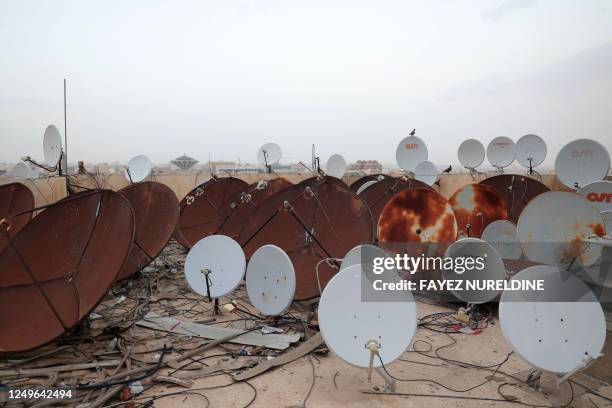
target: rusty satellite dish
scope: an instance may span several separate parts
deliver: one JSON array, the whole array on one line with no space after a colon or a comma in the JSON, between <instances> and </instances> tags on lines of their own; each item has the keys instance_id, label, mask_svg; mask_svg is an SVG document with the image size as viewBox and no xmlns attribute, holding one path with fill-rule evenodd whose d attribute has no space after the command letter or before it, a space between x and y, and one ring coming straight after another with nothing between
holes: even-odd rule
<instances>
[{"instance_id":1,"label":"rusty satellite dish","mask_svg":"<svg viewBox=\"0 0 612 408\"><path fill-rule=\"evenodd\" d=\"M542 183L528 176L514 175L508 174L493 176L481 181L480 184L484 184L490 186L502 196L508 213L508 219L514 223L518 222L519 217L523 209L531 199L545 192L550 191L548 187Z\"/></svg>"},{"instance_id":2,"label":"rusty satellite dish","mask_svg":"<svg viewBox=\"0 0 612 408\"><path fill-rule=\"evenodd\" d=\"M246 189L235 194L231 199L227 201L221 212L220 223L215 233L228 236L237 240L245 222L258 207L269 197L293 185L293 184L283 178L276 178L271 180L265 180L249 185Z\"/></svg>"},{"instance_id":3,"label":"rusty satellite dish","mask_svg":"<svg viewBox=\"0 0 612 408\"><path fill-rule=\"evenodd\" d=\"M542 194L530 201L521 214L517 225L519 238L525 254L530 260L567 269L572 267L589 266L596 262L601 253L601 247L587 244L586 238L593 235L601 236L605 235L603 220L596 207L580 195L570 192L555 191Z\"/></svg>"},{"instance_id":4,"label":"rusty satellite dish","mask_svg":"<svg viewBox=\"0 0 612 408\"><path fill-rule=\"evenodd\" d=\"M246 257L250 258L256 249L267 244L276 245L288 254L294 266L296 275L296 287L295 298L299 300L312 298L320 295L316 275L317 262L327 258L342 258L353 246L373 241L373 229L371 216L366 204L353 192L328 178L317 180L310 180L309 185L299 184L285 189L265 200L246 222L238 240L245 250ZM319 267L321 288L336 273L338 269L325 262Z\"/></svg>"},{"instance_id":5,"label":"rusty satellite dish","mask_svg":"<svg viewBox=\"0 0 612 408\"><path fill-rule=\"evenodd\" d=\"M453 209L456 218L460 236L480 238L485 227L490 223L497 220L503 220L508 218L507 212L503 197L490 186L483 184L469 184L459 189L450 197L449 202Z\"/></svg>"},{"instance_id":6,"label":"rusty satellite dish","mask_svg":"<svg viewBox=\"0 0 612 408\"><path fill-rule=\"evenodd\" d=\"M433 189L428 185L420 181L411 178L403 177L396 178L392 177L386 177L386 178L370 186L365 190L360 193L360 195L366 203L370 209L374 223L377 224L381 213L385 206L393 196L402 191L415 188L420 188L433 191Z\"/></svg>"},{"instance_id":7,"label":"rusty satellite dish","mask_svg":"<svg viewBox=\"0 0 612 408\"><path fill-rule=\"evenodd\" d=\"M32 217L32 210L34 207L34 197L30 189L21 183L9 183L11 184L0 185L0 224L5 224L9 237L13 237L29 222Z\"/></svg>"},{"instance_id":8,"label":"rusty satellite dish","mask_svg":"<svg viewBox=\"0 0 612 408\"><path fill-rule=\"evenodd\" d=\"M171 237L176 225L179 215L179 204L175 194L170 188L163 184L156 182L142 182L130 185L117 192L122 195L131 203L134 214L135 226L134 242L128 258L118 274L117 280L122 280L141 270L156 258Z\"/></svg>"},{"instance_id":9,"label":"rusty satellite dish","mask_svg":"<svg viewBox=\"0 0 612 408\"><path fill-rule=\"evenodd\" d=\"M429 243L447 243L456 241L458 229L453 209L445 198L437 192L424 189L416 188L402 191L391 198L382 210L378 223L378 238L380 243L420 242Z\"/></svg>"},{"instance_id":10,"label":"rusty satellite dish","mask_svg":"<svg viewBox=\"0 0 612 408\"><path fill-rule=\"evenodd\" d=\"M4 318L0 318L0 350L4 352L26 351L51 341L73 327L91 311L107 293L129 253L134 233L134 219L130 204L123 196L109 190L92 190L68 198L49 206L31 221L15 237L9 238L0 230L0 268L4 273L0 274L0 310Z\"/></svg>"},{"instance_id":11,"label":"rusty satellite dish","mask_svg":"<svg viewBox=\"0 0 612 408\"><path fill-rule=\"evenodd\" d=\"M174 234L175 239L186 248L190 248L201 239L209 235L215 234L223 218L223 209L229 204L229 200L239 192L247 189L248 184L240 179L229 177L223 178L212 178L194 189L186 195L180 203L180 216Z\"/></svg>"}]
</instances>

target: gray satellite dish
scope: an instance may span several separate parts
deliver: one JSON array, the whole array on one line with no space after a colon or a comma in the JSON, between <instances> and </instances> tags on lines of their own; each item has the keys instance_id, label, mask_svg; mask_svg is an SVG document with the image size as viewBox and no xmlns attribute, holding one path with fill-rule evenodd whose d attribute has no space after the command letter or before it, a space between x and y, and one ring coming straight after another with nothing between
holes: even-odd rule
<instances>
[{"instance_id":1,"label":"gray satellite dish","mask_svg":"<svg viewBox=\"0 0 612 408\"><path fill-rule=\"evenodd\" d=\"M279 162L281 158L281 153L282 155L281 149L279 145L275 143L267 143L262 146L258 151L257 156L259 163L265 166L270 166Z\"/></svg>"},{"instance_id":2,"label":"gray satellite dish","mask_svg":"<svg viewBox=\"0 0 612 408\"><path fill-rule=\"evenodd\" d=\"M268 316L273 316L282 314L291 304L295 295L296 281L295 272L291 261L288 255L281 249L274 245L264 245L256 250L251 257L248 264L246 276L246 285L247 293L252 304L261 314Z\"/></svg>"},{"instance_id":3,"label":"gray satellite dish","mask_svg":"<svg viewBox=\"0 0 612 408\"><path fill-rule=\"evenodd\" d=\"M566 269L570 267L587 266L596 262L601 253L601 248L585 242L586 238L603 230L603 220L596 208L583 197L574 193L556 191L541 194L532 199L523 210L518 221L518 235L525 254L530 260Z\"/></svg>"},{"instance_id":4,"label":"gray satellite dish","mask_svg":"<svg viewBox=\"0 0 612 408\"><path fill-rule=\"evenodd\" d=\"M24 163L23 162L19 162L12 168L11 173L11 177L29 179L34 177L34 171L28 166Z\"/></svg>"},{"instance_id":5,"label":"gray satellite dish","mask_svg":"<svg viewBox=\"0 0 612 408\"><path fill-rule=\"evenodd\" d=\"M463 142L459 147L458 152L458 158L463 167L472 170L481 165L484 160L485 156L485 149L481 142L475 139L468 139Z\"/></svg>"},{"instance_id":6,"label":"gray satellite dish","mask_svg":"<svg viewBox=\"0 0 612 408\"><path fill-rule=\"evenodd\" d=\"M414 171L414 175L415 179L424 183L430 186L434 185L438 177L438 172L436 166L432 162L428 161L421 161L416 167Z\"/></svg>"},{"instance_id":7,"label":"gray satellite dish","mask_svg":"<svg viewBox=\"0 0 612 408\"><path fill-rule=\"evenodd\" d=\"M397 163L400 168L409 172L414 172L416 168L417 164L428 159L428 152L427 147L423 140L415 136L410 136L403 139L398 145L396 152L396 159Z\"/></svg>"},{"instance_id":8,"label":"gray satellite dish","mask_svg":"<svg viewBox=\"0 0 612 408\"><path fill-rule=\"evenodd\" d=\"M344 174L346 170L347 166L346 159L345 161L344 157L338 154L333 154L328 160L326 166L326 174L337 178L341 178Z\"/></svg>"},{"instance_id":9,"label":"gray satellite dish","mask_svg":"<svg viewBox=\"0 0 612 408\"><path fill-rule=\"evenodd\" d=\"M610 157L608 152L604 146L597 142L589 139L580 139L571 142L564 146L558 154L555 161L555 169L557 178L566 186L573 189L578 189L585 186L590 183L605 178L608 173L610 166Z\"/></svg>"},{"instance_id":10,"label":"gray satellite dish","mask_svg":"<svg viewBox=\"0 0 612 408\"><path fill-rule=\"evenodd\" d=\"M185 259L185 275L187 283L193 291L203 296L208 296L207 283L207 275L209 280L210 297L217 298L225 295L237 288L244 275L246 264L244 252L238 243L231 238L223 235L211 235L200 240L191 248Z\"/></svg>"},{"instance_id":11,"label":"gray satellite dish","mask_svg":"<svg viewBox=\"0 0 612 408\"><path fill-rule=\"evenodd\" d=\"M125 177L132 182L136 183L141 181L148 177L151 172L152 168L152 164L148 157L143 155L139 155L131 159L128 163L128 167L125 173Z\"/></svg>"},{"instance_id":12,"label":"gray satellite dish","mask_svg":"<svg viewBox=\"0 0 612 408\"><path fill-rule=\"evenodd\" d=\"M323 292L319 303L318 316L321 334L325 342L334 353L349 364L359 367L369 367L371 356L369 346L374 345L381 359L374 358L372 362L374 367L381 366L380 360L386 365L400 357L407 349L416 331L417 325L416 306L411 291L399 291L403 301L399 302L375 301L364 302L361 298L362 285L369 285L361 265L351 265L337 273L328 283Z\"/></svg>"},{"instance_id":13,"label":"gray satellite dish","mask_svg":"<svg viewBox=\"0 0 612 408\"><path fill-rule=\"evenodd\" d=\"M522 249L519 241L517 228L512 222L505 220L496 220L485 227L481 237L485 241L489 242L495 249L503 259L519 259L522 254Z\"/></svg>"},{"instance_id":14,"label":"gray satellite dish","mask_svg":"<svg viewBox=\"0 0 612 408\"><path fill-rule=\"evenodd\" d=\"M577 191L578 194L586 198L590 202L597 207L600 212L608 211L612 211L612 181L606 181L596 181L586 185Z\"/></svg>"},{"instance_id":15,"label":"gray satellite dish","mask_svg":"<svg viewBox=\"0 0 612 408\"><path fill-rule=\"evenodd\" d=\"M509 166L515 160L514 143L509 137L501 136L493 139L489 144L487 148L487 158L491 165L499 169L502 169Z\"/></svg>"},{"instance_id":16,"label":"gray satellite dish","mask_svg":"<svg viewBox=\"0 0 612 408\"><path fill-rule=\"evenodd\" d=\"M595 296L582 281L570 272L561 272L557 267L545 265L528 267L515 275L512 280L533 281L542 279L544 291L530 290L507 290L503 292L499 306L499 318L502 331L507 341L517 354L534 367L545 371L560 374L570 373L583 367L591 360L599 357L604 345L606 334L606 324L603 311Z\"/></svg>"},{"instance_id":17,"label":"gray satellite dish","mask_svg":"<svg viewBox=\"0 0 612 408\"><path fill-rule=\"evenodd\" d=\"M356 192L357 195L359 195L368 188L379 181L375 180L371 180L364 183L364 184L360 186Z\"/></svg>"},{"instance_id":18,"label":"gray satellite dish","mask_svg":"<svg viewBox=\"0 0 612 408\"><path fill-rule=\"evenodd\" d=\"M501 258L492 245L485 241L477 238L463 238L450 245L445 252L445 258L468 258L484 257L484 269L479 270L475 267L466 270L460 273L458 269L452 270L444 270L444 278L448 280L457 280L482 281L486 283L487 280L505 280L505 270L503 262ZM467 290L464 286L463 290L451 290L454 296L464 302L477 304L489 302L499 296L500 292L496 290L480 290L476 289L472 290Z\"/></svg>"},{"instance_id":19,"label":"gray satellite dish","mask_svg":"<svg viewBox=\"0 0 612 408\"><path fill-rule=\"evenodd\" d=\"M53 125L49 125L46 129L44 133L43 142L43 147L44 159L47 164L53 166L57 165L62 155L62 143L61 136L57 128Z\"/></svg>"},{"instance_id":20,"label":"gray satellite dish","mask_svg":"<svg viewBox=\"0 0 612 408\"><path fill-rule=\"evenodd\" d=\"M538 166L543 162L547 154L547 147L545 141L535 134L528 134L521 137L517 142L514 149L515 151L516 159L521 166L531 168Z\"/></svg>"}]
</instances>

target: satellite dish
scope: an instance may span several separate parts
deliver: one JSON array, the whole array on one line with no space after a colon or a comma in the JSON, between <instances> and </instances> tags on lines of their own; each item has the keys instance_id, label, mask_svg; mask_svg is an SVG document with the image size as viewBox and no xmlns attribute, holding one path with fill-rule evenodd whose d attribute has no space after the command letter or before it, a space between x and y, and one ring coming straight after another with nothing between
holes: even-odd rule
<instances>
[{"instance_id":1,"label":"satellite dish","mask_svg":"<svg viewBox=\"0 0 612 408\"><path fill-rule=\"evenodd\" d=\"M259 163L265 166L270 166L279 162L281 158L282 153L281 149L279 145L275 143L266 143L258 149L257 157Z\"/></svg>"},{"instance_id":2,"label":"satellite dish","mask_svg":"<svg viewBox=\"0 0 612 408\"><path fill-rule=\"evenodd\" d=\"M405 190L395 195L389 200L380 214L378 225L378 238L381 243L416 242L438 243L443 242L455 242L457 235L457 224L453 209L442 195L434 191L417 188Z\"/></svg>"},{"instance_id":3,"label":"satellite dish","mask_svg":"<svg viewBox=\"0 0 612 408\"><path fill-rule=\"evenodd\" d=\"M530 260L566 269L570 266L589 266L598 260L602 248L589 244L584 241L589 236L595 234L600 236L604 234L604 227L602 218L597 209L582 196L569 192L556 191L543 193L531 200L522 212L518 222L518 235L525 254Z\"/></svg>"},{"instance_id":4,"label":"satellite dish","mask_svg":"<svg viewBox=\"0 0 612 408\"><path fill-rule=\"evenodd\" d=\"M522 249L518 237L518 232L516 227L512 222L505 220L496 220L485 227L481 238L491 244L503 259L519 259L522 254Z\"/></svg>"},{"instance_id":5,"label":"satellite dish","mask_svg":"<svg viewBox=\"0 0 612 408\"><path fill-rule=\"evenodd\" d=\"M356 194L358 194L359 195L369 187L378 182L377 180L370 180L372 181L368 181L363 184L357 189Z\"/></svg>"},{"instance_id":6,"label":"satellite dish","mask_svg":"<svg viewBox=\"0 0 612 408\"><path fill-rule=\"evenodd\" d=\"M44 158L45 162L49 165L54 166L58 163L62 155L62 143L61 136L57 128L53 125L49 125L46 129L44 133L43 142L43 148Z\"/></svg>"},{"instance_id":7,"label":"satellite dish","mask_svg":"<svg viewBox=\"0 0 612 408\"><path fill-rule=\"evenodd\" d=\"M416 167L414 171L415 179L424 183L431 186L435 183L438 177L438 172L436 166L432 162L428 161L421 161Z\"/></svg>"},{"instance_id":8,"label":"satellite dish","mask_svg":"<svg viewBox=\"0 0 612 408\"><path fill-rule=\"evenodd\" d=\"M403 139L399 144L396 150L396 159L397 163L400 168L409 172L414 172L416 168L417 164L428 159L428 151L425 143L419 138L415 136L410 136Z\"/></svg>"},{"instance_id":9,"label":"satellite dish","mask_svg":"<svg viewBox=\"0 0 612 408\"><path fill-rule=\"evenodd\" d=\"M481 142L475 139L468 139L463 142L459 147L458 152L458 158L460 162L465 168L470 169L474 169L480 165L481 165L484 160L485 156L485 149Z\"/></svg>"},{"instance_id":10,"label":"satellite dish","mask_svg":"<svg viewBox=\"0 0 612 408\"><path fill-rule=\"evenodd\" d=\"M152 168L152 164L148 157L143 155L139 155L131 159L128 163L128 168L125 172L125 176L130 182L136 183L141 181L148 177L151 172Z\"/></svg>"},{"instance_id":11,"label":"satellite dish","mask_svg":"<svg viewBox=\"0 0 612 408\"><path fill-rule=\"evenodd\" d=\"M218 298L227 294L237 288L244 275L246 264L245 254L239 244L231 238L221 235L211 235L200 240L191 248L185 259L185 276L188 284L193 291L203 296L208 296L207 283L207 275L209 279L210 298Z\"/></svg>"},{"instance_id":12,"label":"satellite dish","mask_svg":"<svg viewBox=\"0 0 612 408\"><path fill-rule=\"evenodd\" d=\"M564 146L558 154L555 161L555 169L557 178L566 186L573 189L578 189L592 182L604 179L608 173L610 166L610 157L608 152L604 146L597 142L589 139L580 139L571 142Z\"/></svg>"},{"instance_id":13,"label":"satellite dish","mask_svg":"<svg viewBox=\"0 0 612 408\"><path fill-rule=\"evenodd\" d=\"M612 211L612 181L596 181L586 185L577 191L577 193L586 198L590 202L597 207L600 212L608 211Z\"/></svg>"},{"instance_id":14,"label":"satellite dish","mask_svg":"<svg viewBox=\"0 0 612 408\"><path fill-rule=\"evenodd\" d=\"M547 147L545 141L535 134L528 134L521 137L517 142L515 146L515 153L517 162L524 167L531 168L538 166L543 162L547 154Z\"/></svg>"},{"instance_id":15,"label":"satellite dish","mask_svg":"<svg viewBox=\"0 0 612 408\"><path fill-rule=\"evenodd\" d=\"M19 162L12 168L11 173L11 177L16 178L18 178L29 179L34 177L34 172L29 166L22 162Z\"/></svg>"},{"instance_id":16,"label":"satellite dish","mask_svg":"<svg viewBox=\"0 0 612 408\"><path fill-rule=\"evenodd\" d=\"M612 211L605 211L601 213L602 218L604 222L604 227L607 235L612 235Z\"/></svg>"},{"instance_id":17,"label":"satellite dish","mask_svg":"<svg viewBox=\"0 0 612 408\"><path fill-rule=\"evenodd\" d=\"M387 253L381 248L375 245L369 244L361 244L351 249L344 257L342 261L340 266L340 270L343 270L349 267L354 265L365 264L373 264L373 259L377 257L387 257Z\"/></svg>"},{"instance_id":18,"label":"satellite dish","mask_svg":"<svg viewBox=\"0 0 612 408\"><path fill-rule=\"evenodd\" d=\"M505 280L505 270L503 262L500 256L491 244L480 239L474 238L465 238L459 240L448 247L444 256L450 259L484 257L484 269L471 268L459 273L457 267L453 270L444 270L444 279L449 280L481 281L486 282L490 280ZM477 304L489 302L496 298L500 293L500 291L494 290L468 290L467 290L464 284L462 290L451 290L451 293L460 300L464 302Z\"/></svg>"},{"instance_id":19,"label":"satellite dish","mask_svg":"<svg viewBox=\"0 0 612 408\"><path fill-rule=\"evenodd\" d=\"M584 283L571 272L561 272L557 267L545 265L528 267L515 275L511 280L527 281L543 280L544 291L508 290L503 292L499 306L499 318L502 332L510 346L526 361L538 369L553 373L564 374L582 368L590 359L599 357L604 345L606 334L606 324L602 308L595 296Z\"/></svg>"},{"instance_id":20,"label":"satellite dish","mask_svg":"<svg viewBox=\"0 0 612 408\"><path fill-rule=\"evenodd\" d=\"M134 222L131 206L123 196L109 190L88 190L67 197L49 206L30 221L11 240L0 241L0 270L2 274L2 294L0 298L0 306L3 316L0 320L0 349L5 353L29 350L47 343L73 328L92 311L107 294L129 253L133 238Z\"/></svg>"},{"instance_id":21,"label":"satellite dish","mask_svg":"<svg viewBox=\"0 0 612 408\"><path fill-rule=\"evenodd\" d=\"M201 184L189 192L180 202L180 214L174 234L175 239L186 248L190 248L198 241L207 236L217 234L226 215L226 211L229 207L232 199L238 194L248 189L248 184L240 179L232 177L225 177L221 178L212 178ZM220 235L229 235L230 228ZM266 189L258 191L266 191Z\"/></svg>"},{"instance_id":22,"label":"satellite dish","mask_svg":"<svg viewBox=\"0 0 612 408\"><path fill-rule=\"evenodd\" d=\"M346 170L347 166L346 159L345 161L344 157L338 154L333 154L328 160L326 166L326 174L334 177L341 178L344 174Z\"/></svg>"},{"instance_id":23,"label":"satellite dish","mask_svg":"<svg viewBox=\"0 0 612 408\"><path fill-rule=\"evenodd\" d=\"M117 192L123 196L130 202L134 215L135 225L134 244L126 261L120 270L117 277L117 281L127 278L144 268L156 258L170 239L175 228L179 215L179 204L175 192L162 183L150 181L129 185Z\"/></svg>"},{"instance_id":24,"label":"satellite dish","mask_svg":"<svg viewBox=\"0 0 612 408\"><path fill-rule=\"evenodd\" d=\"M377 346L380 359L374 357L373 366L378 368L381 364L380 360L386 365L400 357L407 349L416 331L417 323L416 306L411 291L397 291L401 301L362 301L362 285L371 285L361 265L351 265L334 276L325 287L319 303L318 316L321 334L325 342L336 355L351 365L365 368L369 366L371 354L367 346L373 341Z\"/></svg>"},{"instance_id":25,"label":"satellite dish","mask_svg":"<svg viewBox=\"0 0 612 408\"><path fill-rule=\"evenodd\" d=\"M487 158L491 165L497 168L502 169L510 165L515 160L514 143L509 137L501 136L492 140L487 147Z\"/></svg>"},{"instance_id":26,"label":"satellite dish","mask_svg":"<svg viewBox=\"0 0 612 408\"><path fill-rule=\"evenodd\" d=\"M467 237L480 237L485 227L490 223L496 220L509 218L503 197L492 188L487 185L478 183L476 184L468 184L458 190L450 197L449 202L454 211L460 233Z\"/></svg>"},{"instance_id":27,"label":"satellite dish","mask_svg":"<svg viewBox=\"0 0 612 408\"><path fill-rule=\"evenodd\" d=\"M281 249L274 245L264 245L254 252L248 263L246 278L246 285L247 293L252 304L259 312L266 316L274 316L282 314L291 304L293 300L295 292L296 284L295 272L291 261L288 255Z\"/></svg>"}]
</instances>

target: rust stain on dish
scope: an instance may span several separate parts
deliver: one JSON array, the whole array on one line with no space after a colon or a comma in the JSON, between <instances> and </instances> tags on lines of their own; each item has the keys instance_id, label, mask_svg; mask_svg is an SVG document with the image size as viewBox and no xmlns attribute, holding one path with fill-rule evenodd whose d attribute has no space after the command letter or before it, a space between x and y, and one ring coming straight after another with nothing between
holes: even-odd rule
<instances>
[{"instance_id":1,"label":"rust stain on dish","mask_svg":"<svg viewBox=\"0 0 612 408\"><path fill-rule=\"evenodd\" d=\"M430 186L420 181L413 179L388 177L374 184L361 193L360 196L366 203L370 209L375 224L377 224L383 209L388 202L398 193L405 190L417 188L434 191Z\"/></svg>"},{"instance_id":2,"label":"rust stain on dish","mask_svg":"<svg viewBox=\"0 0 612 408\"><path fill-rule=\"evenodd\" d=\"M13 352L29 350L51 341L73 327L91 311L107 293L128 255L134 237L134 219L130 203L122 196L109 190L93 190L69 197L46 208L12 238L0 231L0 271L0 312L3 316L0 320L0 352Z\"/></svg>"},{"instance_id":3,"label":"rust stain on dish","mask_svg":"<svg viewBox=\"0 0 612 408\"><path fill-rule=\"evenodd\" d=\"M119 272L117 280L125 279L147 266L161 251L172 235L179 217L179 202L174 192L164 184L148 181L128 186L117 192L126 198L132 206L135 220L135 229L134 242L129 257Z\"/></svg>"},{"instance_id":4,"label":"rust stain on dish","mask_svg":"<svg viewBox=\"0 0 612 408\"><path fill-rule=\"evenodd\" d=\"M247 183L242 180L232 177L226 177L224 178L213 178L195 188L184 197L180 204L180 214L174 234L175 239L182 245L187 248L191 248L199 240L216 232L222 220L224 207L229 206L230 199L248 187Z\"/></svg>"},{"instance_id":5,"label":"rust stain on dish","mask_svg":"<svg viewBox=\"0 0 612 408\"><path fill-rule=\"evenodd\" d=\"M409 242L425 242L429 243L446 242L454 242L457 236L457 225L452 208L445 198L435 191L416 188L403 191L397 194L390 199L382 211L378 223L378 234L379 242L384 243Z\"/></svg>"},{"instance_id":6,"label":"rust stain on dish","mask_svg":"<svg viewBox=\"0 0 612 408\"><path fill-rule=\"evenodd\" d=\"M496 220L506 220L508 216L504 201L501 195L496 192L492 187L482 184L471 184L461 188L454 193L449 200L449 202L453 209L458 224L459 232L468 237L480 237L485 227L490 223Z\"/></svg>"}]
</instances>

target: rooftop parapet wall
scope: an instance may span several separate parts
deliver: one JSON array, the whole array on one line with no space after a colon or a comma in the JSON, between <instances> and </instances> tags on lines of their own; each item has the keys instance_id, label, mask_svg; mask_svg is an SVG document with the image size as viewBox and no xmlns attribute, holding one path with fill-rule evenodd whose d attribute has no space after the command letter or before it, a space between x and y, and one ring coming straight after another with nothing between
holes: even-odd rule
<instances>
[{"instance_id":1,"label":"rooftop parapet wall","mask_svg":"<svg viewBox=\"0 0 612 408\"><path fill-rule=\"evenodd\" d=\"M36 207L53 203L66 196L65 178L61 177L53 177L28 180L5 177L0 177L0 184L6 184L12 182L21 182L30 188L34 194ZM195 187L209 179L210 175L206 173L155 173L148 179L163 183L172 189L180 200ZM99 174L95 175L76 175L73 184L89 188L103 188L118 190L130 184L122 174ZM441 194L448 198L457 190L465 185L477 182L487 177L493 176L498 173L481 174L475 179L468 173L440 174L440 188L434 186ZM557 179L553 174L544 174L541 181L553 191L563 190L568 191ZM241 178L249 184L264 179L269 179L277 176L273 174L240 174L233 177ZM304 179L311 177L311 174L282 174L277 174L295 184ZM361 177L357 175L342 178L346 183L350 184Z\"/></svg>"}]
</instances>

